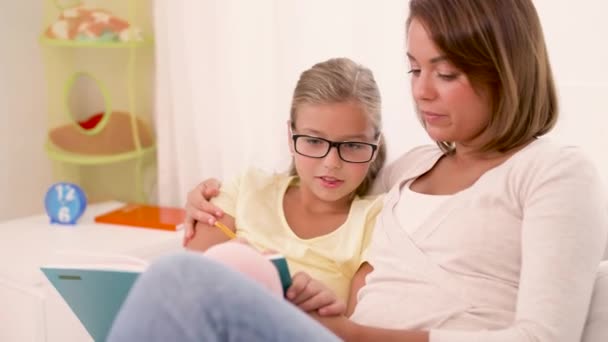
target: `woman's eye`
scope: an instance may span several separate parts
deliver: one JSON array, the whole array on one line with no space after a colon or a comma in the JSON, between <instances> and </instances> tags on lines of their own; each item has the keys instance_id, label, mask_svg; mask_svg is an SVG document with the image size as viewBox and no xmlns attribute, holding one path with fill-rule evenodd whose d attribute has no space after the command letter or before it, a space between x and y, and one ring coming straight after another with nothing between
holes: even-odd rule
<instances>
[{"instance_id":1,"label":"woman's eye","mask_svg":"<svg viewBox=\"0 0 608 342\"><path fill-rule=\"evenodd\" d=\"M438 77L444 80L449 81L456 79L459 75L455 73L438 73Z\"/></svg>"},{"instance_id":2,"label":"woman's eye","mask_svg":"<svg viewBox=\"0 0 608 342\"><path fill-rule=\"evenodd\" d=\"M408 74L410 74L414 76L419 76L419 75L421 71L422 70L413 68L408 71Z\"/></svg>"}]
</instances>

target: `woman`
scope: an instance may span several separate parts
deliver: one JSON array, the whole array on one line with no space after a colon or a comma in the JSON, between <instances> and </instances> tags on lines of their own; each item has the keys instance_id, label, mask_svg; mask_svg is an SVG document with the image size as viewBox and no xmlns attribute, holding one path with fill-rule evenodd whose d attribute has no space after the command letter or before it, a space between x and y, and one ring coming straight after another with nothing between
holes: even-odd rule
<instances>
[{"instance_id":1,"label":"woman","mask_svg":"<svg viewBox=\"0 0 608 342\"><path fill-rule=\"evenodd\" d=\"M531 0L411 0L407 25L407 54L411 67L412 92L423 127L438 146L417 147L384 170L376 185L381 192L390 188L362 266L354 277L351 292L357 294L349 304L352 316L312 317L344 340L382 341L577 341L581 337L597 266L604 251L608 226L605 193L595 168L577 149L558 146L542 138L556 124L557 104L553 79L538 17ZM200 276L182 287L206 297L205 304L181 304L179 313L189 308L196 313L188 327L214 316L218 324L189 340L235 340L245 332L255 332L255 340L332 340L327 331L284 302L272 302L257 289L230 286L232 275L220 270L204 271L209 263L194 256L179 256L152 270L150 278L172 273L179 264ZM143 278L115 327L117 332L138 330L125 328L132 313L159 307L152 304L142 305L137 296L149 286ZM213 300L201 294L220 283L246 298L239 300L213 292ZM289 326L275 323L280 316Z\"/></svg>"}]
</instances>

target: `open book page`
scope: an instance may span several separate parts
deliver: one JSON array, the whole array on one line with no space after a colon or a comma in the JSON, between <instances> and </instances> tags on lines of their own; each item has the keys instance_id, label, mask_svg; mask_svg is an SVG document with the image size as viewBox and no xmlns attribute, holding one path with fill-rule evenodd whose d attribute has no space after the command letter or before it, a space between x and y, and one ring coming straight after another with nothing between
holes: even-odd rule
<instances>
[{"instance_id":1,"label":"open book page","mask_svg":"<svg viewBox=\"0 0 608 342\"><path fill-rule=\"evenodd\" d=\"M48 263L42 266L44 268L71 269L109 270L114 271L121 271L141 272L146 269L148 265L148 261L132 256L121 254L112 254L92 253L85 251L73 250L56 252L52 255Z\"/></svg>"}]
</instances>

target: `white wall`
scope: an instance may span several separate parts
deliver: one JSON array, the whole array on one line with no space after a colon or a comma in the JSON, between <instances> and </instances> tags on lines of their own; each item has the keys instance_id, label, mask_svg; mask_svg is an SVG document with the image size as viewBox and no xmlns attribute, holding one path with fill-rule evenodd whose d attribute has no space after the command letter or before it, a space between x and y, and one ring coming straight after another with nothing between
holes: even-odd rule
<instances>
[{"instance_id":1,"label":"white wall","mask_svg":"<svg viewBox=\"0 0 608 342\"><path fill-rule=\"evenodd\" d=\"M314 63L329 57L341 55L348 56L368 66L373 70L382 92L384 128L389 150L388 160L393 159L414 146L429 143L428 139L414 115L404 54L404 23L407 12L407 0L350 0L318 1L312 0L307 2L291 1L281 1L278 12L284 15L278 19L278 26L290 29L278 32L278 39L291 47L278 58L283 69L281 74L290 76L282 79L284 86L278 90L278 96L283 108L288 108L292 89L300 72ZM593 159L608 185L608 140L604 135L608 125L608 22L604 17L608 11L608 2L603 0L533 0L541 18L560 97L560 118L556 127L549 137L561 143L581 146Z\"/></svg>"},{"instance_id":2,"label":"white wall","mask_svg":"<svg viewBox=\"0 0 608 342\"><path fill-rule=\"evenodd\" d=\"M556 127L548 136L561 143L581 146L592 159L603 176L604 181L608 186L608 134L603 132L608 132L608 20L604 17L608 11L608 2L603 0L534 0L542 23L559 94L560 107L560 118ZM412 105L407 94L410 90L405 77L399 74L403 69L395 67L394 58L400 57L403 51L385 51L388 55L380 56L385 63L378 60L371 66L378 77L384 98L385 109L384 114L389 145L389 158L397 156L401 152L415 145L428 142L426 137L412 114ZM401 28L383 21L387 34L392 35ZM396 18L389 15L388 20Z\"/></svg>"},{"instance_id":3,"label":"white wall","mask_svg":"<svg viewBox=\"0 0 608 342\"><path fill-rule=\"evenodd\" d=\"M564 143L579 145L593 158L607 185L608 183L608 141L607 136L608 118L608 22L605 16L608 11L608 2L601 0L584 0L580 1L562 0L535 0L544 28L553 68L557 81L561 104L560 119L556 128L549 136Z\"/></svg>"},{"instance_id":4,"label":"white wall","mask_svg":"<svg viewBox=\"0 0 608 342\"><path fill-rule=\"evenodd\" d=\"M41 31L43 1L35 0L26 1L0 1L0 41L2 45L0 56L0 220L43 212L43 195L51 181L51 165L45 155L43 149L46 126L46 104L44 73L40 49L37 43L37 39Z\"/></svg>"},{"instance_id":5,"label":"white wall","mask_svg":"<svg viewBox=\"0 0 608 342\"><path fill-rule=\"evenodd\" d=\"M351 57L369 66L374 72L383 92L385 129L389 146L389 159L414 146L428 141L414 116L409 98L404 57L404 23L406 0L315 0L305 1L293 0L289 1L277 1L280 25L291 29L277 32L275 37L291 47L276 57L282 71L278 73L282 85L276 93L281 108L287 108L293 87L299 73L313 63L332 56L342 55ZM37 39L41 29L42 1L0 1L0 40L2 44L0 61L0 220L42 211L42 198L51 178L50 164L43 151L46 123L45 86L43 65ZM608 22L604 17L608 10L608 2L601 0L535 0L544 28L559 88L562 107L562 117L552 136L559 141L582 146L593 158L608 184L608 144L603 133L608 122L608 110L604 100L608 98ZM281 130L280 141L284 141L284 135Z\"/></svg>"}]
</instances>

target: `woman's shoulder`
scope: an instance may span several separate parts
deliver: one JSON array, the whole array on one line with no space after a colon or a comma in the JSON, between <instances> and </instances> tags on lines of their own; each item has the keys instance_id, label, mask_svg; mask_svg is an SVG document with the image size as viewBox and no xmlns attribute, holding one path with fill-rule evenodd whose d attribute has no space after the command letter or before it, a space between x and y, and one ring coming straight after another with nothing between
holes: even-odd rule
<instances>
[{"instance_id":1,"label":"woman's shoulder","mask_svg":"<svg viewBox=\"0 0 608 342\"><path fill-rule=\"evenodd\" d=\"M555 168L560 169L578 169L587 168L596 169L592 160L580 146L560 144L547 138L538 138L527 146L516 153L517 164L529 169Z\"/></svg>"},{"instance_id":2,"label":"woman's shoulder","mask_svg":"<svg viewBox=\"0 0 608 342\"><path fill-rule=\"evenodd\" d=\"M577 184L585 187L603 189L604 185L598 168L586 152L579 146L559 144L547 138L539 138L516 153L511 167L507 169L509 176L519 184L528 189L546 188L550 190Z\"/></svg>"},{"instance_id":3,"label":"woman's shoulder","mask_svg":"<svg viewBox=\"0 0 608 342\"><path fill-rule=\"evenodd\" d=\"M443 155L443 151L436 145L423 145L414 148L406 152L386 167L387 171L395 175L393 177L399 178L408 170L420 167L426 167L434 164L441 155Z\"/></svg>"},{"instance_id":4,"label":"woman's shoulder","mask_svg":"<svg viewBox=\"0 0 608 342\"><path fill-rule=\"evenodd\" d=\"M386 192L395 184L406 175L413 173L417 173L417 169L424 171L429 168L443 155L443 151L436 145L423 145L414 148L406 152L382 169L377 179L374 184L372 191L374 194Z\"/></svg>"}]
</instances>

